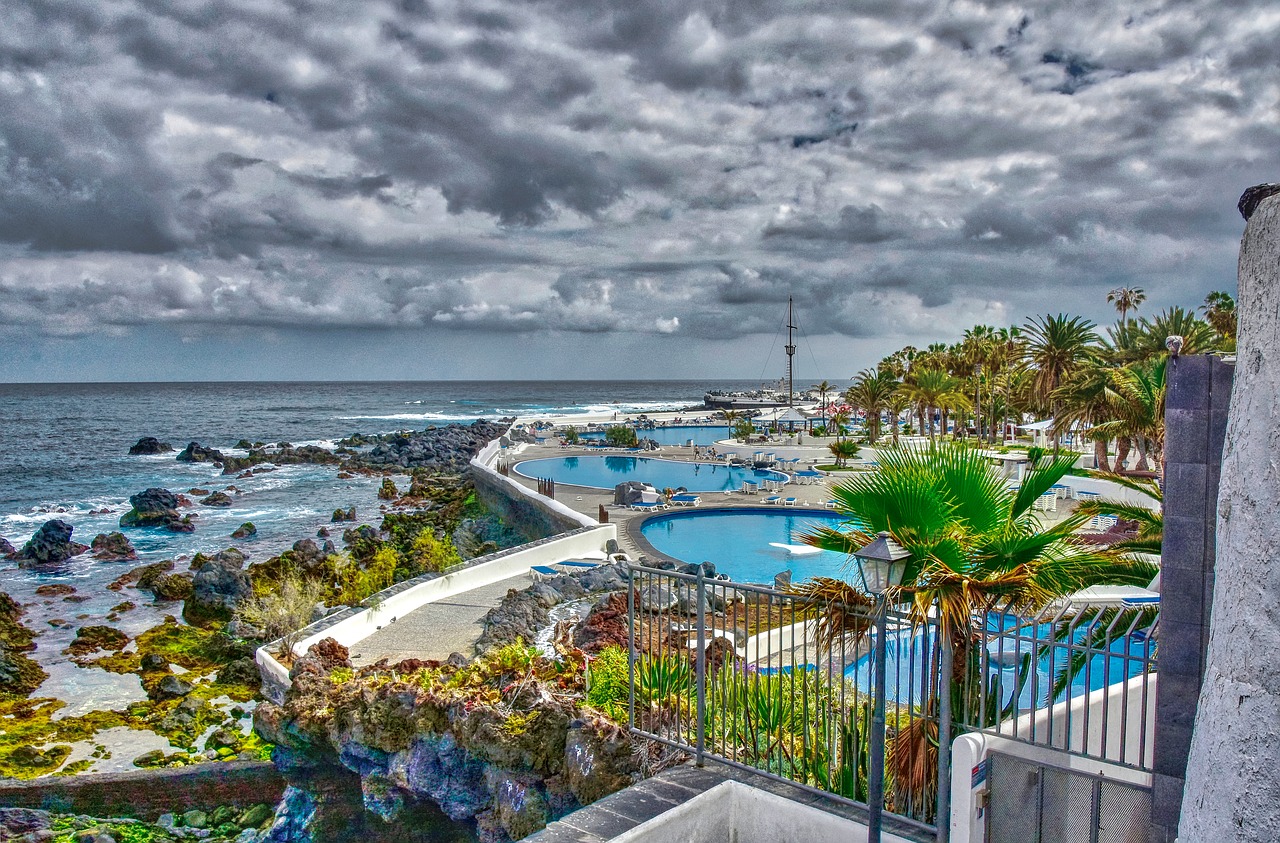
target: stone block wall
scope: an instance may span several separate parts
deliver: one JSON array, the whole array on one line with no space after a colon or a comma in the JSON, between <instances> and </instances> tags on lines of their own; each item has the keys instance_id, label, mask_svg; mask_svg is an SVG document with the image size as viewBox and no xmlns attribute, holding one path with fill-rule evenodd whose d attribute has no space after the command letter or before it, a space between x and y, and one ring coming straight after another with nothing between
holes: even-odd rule
<instances>
[{"instance_id":1,"label":"stone block wall","mask_svg":"<svg viewBox=\"0 0 1280 843\"><path fill-rule=\"evenodd\" d=\"M1234 365L1210 354L1170 358L1167 371L1166 426L1166 466L1164 480L1164 532L1162 559L1157 705L1155 730L1151 843L1171 843L1176 837L1187 763L1208 642L1213 588L1218 488Z\"/></svg>"}]
</instances>

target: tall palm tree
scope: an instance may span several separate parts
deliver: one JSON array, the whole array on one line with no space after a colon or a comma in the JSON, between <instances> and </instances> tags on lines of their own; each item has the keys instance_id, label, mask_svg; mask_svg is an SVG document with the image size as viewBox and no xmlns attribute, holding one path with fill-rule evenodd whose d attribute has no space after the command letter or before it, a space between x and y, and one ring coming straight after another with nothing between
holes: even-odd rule
<instances>
[{"instance_id":1,"label":"tall palm tree","mask_svg":"<svg viewBox=\"0 0 1280 843\"><path fill-rule=\"evenodd\" d=\"M728 429L728 438L731 439L734 437L735 424L739 418L744 417L739 412L731 409L725 409L723 413Z\"/></svg>"},{"instance_id":2,"label":"tall palm tree","mask_svg":"<svg viewBox=\"0 0 1280 843\"><path fill-rule=\"evenodd\" d=\"M1205 318L1221 337L1228 340L1235 340L1237 331L1236 303L1232 296L1223 291L1213 291L1208 294L1201 309L1204 314Z\"/></svg>"},{"instance_id":3,"label":"tall palm tree","mask_svg":"<svg viewBox=\"0 0 1280 843\"><path fill-rule=\"evenodd\" d=\"M1121 317L1121 323L1127 322L1127 313L1131 310L1136 310L1146 299L1146 295L1143 289L1137 288L1119 287L1108 292L1107 301L1114 304Z\"/></svg>"},{"instance_id":4,"label":"tall palm tree","mask_svg":"<svg viewBox=\"0 0 1280 843\"><path fill-rule=\"evenodd\" d=\"M914 373L913 378L903 384L901 388L916 405L922 419L927 415L929 436L935 440L935 432L932 410L966 409L970 404L963 390L963 384L959 379L940 369L925 369Z\"/></svg>"},{"instance_id":5,"label":"tall palm tree","mask_svg":"<svg viewBox=\"0 0 1280 843\"><path fill-rule=\"evenodd\" d=\"M832 391L832 385L825 379L819 384L815 385L811 388L819 392L821 402L820 411L824 428L826 423L826 412L827 406L826 395Z\"/></svg>"},{"instance_id":6,"label":"tall palm tree","mask_svg":"<svg viewBox=\"0 0 1280 843\"><path fill-rule=\"evenodd\" d=\"M1089 428L1087 434L1093 439L1095 464L1098 469L1109 472L1111 467L1108 461L1108 446L1111 436L1094 427L1114 419L1112 395L1109 388L1111 368L1100 361L1096 361L1073 370L1051 396L1058 406L1054 424L1060 429L1069 429L1078 424Z\"/></svg>"},{"instance_id":7,"label":"tall palm tree","mask_svg":"<svg viewBox=\"0 0 1280 843\"><path fill-rule=\"evenodd\" d=\"M908 410L911 405L911 398L899 387L889 397L886 402L886 409L890 415L891 422L892 442L894 447L898 447L901 426L900 422L902 413Z\"/></svg>"},{"instance_id":8,"label":"tall palm tree","mask_svg":"<svg viewBox=\"0 0 1280 843\"><path fill-rule=\"evenodd\" d=\"M887 408L888 399L899 389L899 383L888 370L865 369L855 377L855 383L845 393L849 405L863 409L867 413L868 437L873 446L880 436L881 413Z\"/></svg>"},{"instance_id":9,"label":"tall palm tree","mask_svg":"<svg viewBox=\"0 0 1280 843\"><path fill-rule=\"evenodd\" d=\"M1042 404L1056 417L1058 409L1051 396L1067 376L1090 358L1098 341L1094 323L1084 318L1060 314L1033 318L1024 328L1027 341L1027 361L1035 368L1034 389ZM1054 449L1057 453L1059 427L1055 425L1054 436Z\"/></svg>"}]
</instances>

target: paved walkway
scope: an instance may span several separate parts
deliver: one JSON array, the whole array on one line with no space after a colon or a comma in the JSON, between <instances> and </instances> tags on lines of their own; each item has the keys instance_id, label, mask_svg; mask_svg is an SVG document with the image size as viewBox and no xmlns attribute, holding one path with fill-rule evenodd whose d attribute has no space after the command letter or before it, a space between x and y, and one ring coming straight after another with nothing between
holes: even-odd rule
<instances>
[{"instance_id":1,"label":"paved walkway","mask_svg":"<svg viewBox=\"0 0 1280 843\"><path fill-rule=\"evenodd\" d=\"M387 618L383 628L352 647L352 662L357 666L370 665L385 657L393 663L408 658L445 660L454 651L470 657L483 630L480 620L491 609L498 605L510 589L523 589L532 583L531 577L526 573L436 602L427 604L400 618Z\"/></svg>"}]
</instances>

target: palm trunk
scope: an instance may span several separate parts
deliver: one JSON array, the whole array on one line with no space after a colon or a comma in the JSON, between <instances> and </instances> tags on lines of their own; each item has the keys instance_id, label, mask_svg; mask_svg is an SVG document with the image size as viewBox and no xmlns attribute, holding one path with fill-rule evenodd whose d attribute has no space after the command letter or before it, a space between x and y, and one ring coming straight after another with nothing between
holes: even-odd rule
<instances>
[{"instance_id":1,"label":"palm trunk","mask_svg":"<svg viewBox=\"0 0 1280 843\"><path fill-rule=\"evenodd\" d=\"M1094 446L1095 466L1098 470L1109 471L1108 456L1107 449L1109 440L1103 439L1094 439Z\"/></svg>"},{"instance_id":2,"label":"palm trunk","mask_svg":"<svg viewBox=\"0 0 1280 843\"><path fill-rule=\"evenodd\" d=\"M1185 843L1260 843L1275 840L1280 814L1280 673L1275 666L1275 654L1280 651L1280 520L1275 517L1276 500L1280 498L1280 470L1271 441L1280 425L1280 197L1263 198L1246 227L1239 259L1239 364L1235 367L1218 498L1217 549L1210 632L1204 674L1187 767L1179 839Z\"/></svg>"},{"instance_id":3,"label":"palm trunk","mask_svg":"<svg viewBox=\"0 0 1280 843\"><path fill-rule=\"evenodd\" d=\"M1115 463L1114 473L1120 474L1124 472L1127 459L1132 447L1131 439L1128 437L1119 437L1117 440L1117 455Z\"/></svg>"},{"instance_id":4,"label":"palm trunk","mask_svg":"<svg viewBox=\"0 0 1280 843\"><path fill-rule=\"evenodd\" d=\"M1148 459L1148 441L1145 436L1138 436L1137 442L1139 453L1139 460L1134 470L1144 472L1150 470Z\"/></svg>"}]
</instances>

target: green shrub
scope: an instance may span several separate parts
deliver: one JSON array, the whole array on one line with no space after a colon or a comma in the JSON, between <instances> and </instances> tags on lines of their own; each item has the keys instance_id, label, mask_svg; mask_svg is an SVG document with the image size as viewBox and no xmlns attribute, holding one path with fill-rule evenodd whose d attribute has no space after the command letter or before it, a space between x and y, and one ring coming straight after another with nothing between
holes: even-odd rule
<instances>
[{"instance_id":1,"label":"green shrub","mask_svg":"<svg viewBox=\"0 0 1280 843\"><path fill-rule=\"evenodd\" d=\"M577 428L573 426L569 426L564 432L563 437L566 443L572 445L578 444L580 437Z\"/></svg>"},{"instance_id":2,"label":"green shrub","mask_svg":"<svg viewBox=\"0 0 1280 843\"><path fill-rule=\"evenodd\" d=\"M638 437L634 428L622 425L608 427L605 433L605 439L608 444L615 447L635 447L638 443Z\"/></svg>"},{"instance_id":3,"label":"green shrub","mask_svg":"<svg viewBox=\"0 0 1280 843\"><path fill-rule=\"evenodd\" d=\"M612 645L604 648L589 665L587 679L587 703L620 723L627 718L627 706L629 695L629 674L627 653L620 646Z\"/></svg>"}]
</instances>

